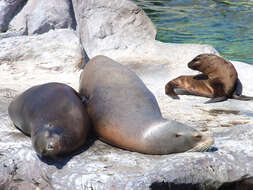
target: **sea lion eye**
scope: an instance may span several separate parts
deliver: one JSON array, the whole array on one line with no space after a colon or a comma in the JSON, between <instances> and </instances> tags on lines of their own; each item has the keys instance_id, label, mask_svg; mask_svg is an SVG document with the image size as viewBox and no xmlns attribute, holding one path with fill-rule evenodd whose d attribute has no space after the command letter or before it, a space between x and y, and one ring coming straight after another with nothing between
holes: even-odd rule
<instances>
[{"instance_id":1,"label":"sea lion eye","mask_svg":"<svg viewBox=\"0 0 253 190\"><path fill-rule=\"evenodd\" d=\"M52 144L48 144L47 149L49 150L53 150L54 148Z\"/></svg>"},{"instance_id":2,"label":"sea lion eye","mask_svg":"<svg viewBox=\"0 0 253 190\"><path fill-rule=\"evenodd\" d=\"M197 139L201 139L202 137L203 136L199 134L194 137Z\"/></svg>"},{"instance_id":3,"label":"sea lion eye","mask_svg":"<svg viewBox=\"0 0 253 190\"><path fill-rule=\"evenodd\" d=\"M195 57L194 61L196 61L200 60L200 56L196 56L198 57Z\"/></svg>"}]
</instances>

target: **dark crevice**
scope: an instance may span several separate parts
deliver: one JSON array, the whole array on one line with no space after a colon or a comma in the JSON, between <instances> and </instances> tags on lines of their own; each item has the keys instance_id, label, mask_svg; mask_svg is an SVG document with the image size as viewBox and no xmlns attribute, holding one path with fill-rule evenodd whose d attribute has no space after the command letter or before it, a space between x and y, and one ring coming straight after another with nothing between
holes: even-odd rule
<instances>
[{"instance_id":1,"label":"dark crevice","mask_svg":"<svg viewBox=\"0 0 253 190\"><path fill-rule=\"evenodd\" d=\"M77 23L74 11L72 0L69 0L70 16L71 14L72 20L73 21L71 27L75 30L76 30L77 24Z\"/></svg>"},{"instance_id":2,"label":"dark crevice","mask_svg":"<svg viewBox=\"0 0 253 190\"><path fill-rule=\"evenodd\" d=\"M218 190L253 190L253 177L243 176L243 177L235 181L231 182L226 182L221 185Z\"/></svg>"},{"instance_id":3,"label":"dark crevice","mask_svg":"<svg viewBox=\"0 0 253 190\"><path fill-rule=\"evenodd\" d=\"M9 26L9 25L11 21L23 8L26 4L28 0L21 0L17 2L13 2L13 3L14 4L10 5L7 15L4 16L4 22L2 26L1 25L2 31L0 32L6 32L8 30Z\"/></svg>"},{"instance_id":4,"label":"dark crevice","mask_svg":"<svg viewBox=\"0 0 253 190\"><path fill-rule=\"evenodd\" d=\"M204 186L200 184L183 184L185 183L181 184L177 184L172 182L155 182L151 184L150 189L153 190L201 190L206 189L202 187Z\"/></svg>"}]
</instances>

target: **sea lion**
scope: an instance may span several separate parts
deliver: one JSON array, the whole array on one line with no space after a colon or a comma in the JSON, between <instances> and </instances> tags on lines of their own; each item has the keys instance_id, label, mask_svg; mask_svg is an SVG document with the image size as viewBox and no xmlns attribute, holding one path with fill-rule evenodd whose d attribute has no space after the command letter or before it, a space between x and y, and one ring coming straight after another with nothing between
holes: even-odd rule
<instances>
[{"instance_id":1,"label":"sea lion","mask_svg":"<svg viewBox=\"0 0 253 190\"><path fill-rule=\"evenodd\" d=\"M241 100L253 100L253 97L246 96L242 95L242 85L238 77L237 72L232 63L228 61L223 58L213 54L200 54L188 63L188 67L193 70L197 70L203 73L197 75L181 76L168 82L165 87L165 93L169 96L175 99L180 99L177 95L182 94L186 94L202 96L212 98L205 103L211 103L223 101L227 100L229 98Z\"/></svg>"},{"instance_id":2,"label":"sea lion","mask_svg":"<svg viewBox=\"0 0 253 190\"><path fill-rule=\"evenodd\" d=\"M9 115L15 126L27 135L31 136L32 144L35 150L40 157L54 160L75 150L85 143L90 126L90 122L88 117L86 108L77 92L69 86L59 83L47 83L30 88L14 99L9 105L8 110Z\"/></svg>"},{"instance_id":3,"label":"sea lion","mask_svg":"<svg viewBox=\"0 0 253 190\"><path fill-rule=\"evenodd\" d=\"M96 56L88 62L81 74L80 79L79 93L87 99L88 113L92 121L95 131L101 140L121 148L147 154L166 154L190 151L203 151L209 148L214 142L213 138L205 135L199 132L193 128L173 120L167 120L162 117L158 104L155 97L148 89L137 75L124 66L105 56Z\"/></svg>"}]
</instances>

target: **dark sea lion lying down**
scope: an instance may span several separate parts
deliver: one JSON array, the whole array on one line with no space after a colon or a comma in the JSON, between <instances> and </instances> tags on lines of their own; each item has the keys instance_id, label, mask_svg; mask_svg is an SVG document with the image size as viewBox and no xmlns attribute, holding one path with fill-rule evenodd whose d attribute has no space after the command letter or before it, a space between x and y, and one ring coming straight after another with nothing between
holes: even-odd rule
<instances>
[{"instance_id":1,"label":"dark sea lion lying down","mask_svg":"<svg viewBox=\"0 0 253 190\"><path fill-rule=\"evenodd\" d=\"M212 98L205 103L221 102L229 98L241 100L253 100L253 97L246 96L242 95L242 85L238 77L237 72L232 63L216 55L212 54L201 54L188 63L188 67L194 70L202 71L202 74L194 75L188 75L181 76L168 82L165 87L165 93L169 96L175 99L179 99L178 95L182 94L195 95L202 96Z\"/></svg>"},{"instance_id":2,"label":"dark sea lion lying down","mask_svg":"<svg viewBox=\"0 0 253 190\"><path fill-rule=\"evenodd\" d=\"M83 104L80 97L74 89L64 84L58 83L49 83L41 85L35 86L27 90L13 100L10 104L8 109L9 115L15 126L26 134L31 136L32 144L35 150L39 156L51 159L57 159L59 156L67 154L75 150L85 143L90 126L90 122L87 113L86 108Z\"/></svg>"},{"instance_id":3,"label":"dark sea lion lying down","mask_svg":"<svg viewBox=\"0 0 253 190\"><path fill-rule=\"evenodd\" d=\"M202 151L207 149L213 144L214 139L199 132L193 128L172 120L167 120L162 117L158 104L154 96L135 73L122 65L104 56L96 56L88 62L81 74L79 90L81 96L85 96L88 100L87 105L88 109L88 113L93 123L94 129L100 139L110 144L129 150L149 154L166 154L190 151Z\"/></svg>"}]
</instances>

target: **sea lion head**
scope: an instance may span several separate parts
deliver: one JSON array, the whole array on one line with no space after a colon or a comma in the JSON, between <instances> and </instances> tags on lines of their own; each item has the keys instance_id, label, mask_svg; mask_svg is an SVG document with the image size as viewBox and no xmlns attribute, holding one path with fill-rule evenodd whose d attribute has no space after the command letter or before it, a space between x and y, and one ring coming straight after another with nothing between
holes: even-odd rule
<instances>
[{"instance_id":1,"label":"sea lion head","mask_svg":"<svg viewBox=\"0 0 253 190\"><path fill-rule=\"evenodd\" d=\"M157 152L160 152L163 154L177 153L184 152L202 152L210 148L214 142L214 138L207 136L193 128L179 122L172 120L168 120L160 124L156 125L151 128L146 132L145 137L149 149L154 150ZM160 149L159 151L156 150ZM150 153L153 154L153 152Z\"/></svg>"},{"instance_id":2,"label":"sea lion head","mask_svg":"<svg viewBox=\"0 0 253 190\"><path fill-rule=\"evenodd\" d=\"M173 120L173 125L174 131L173 135L176 143L177 143L177 151L182 152L186 152L184 151L191 152L201 152L205 151L211 147L212 144L213 146L214 140L212 137L206 135L191 127L181 123L174 121Z\"/></svg>"},{"instance_id":3,"label":"sea lion head","mask_svg":"<svg viewBox=\"0 0 253 190\"><path fill-rule=\"evenodd\" d=\"M215 71L217 66L220 64L226 64L226 60L214 54L201 54L197 56L194 59L188 63L188 67L192 69L193 70L197 70L207 75Z\"/></svg>"},{"instance_id":4,"label":"sea lion head","mask_svg":"<svg viewBox=\"0 0 253 190\"><path fill-rule=\"evenodd\" d=\"M32 140L33 146L35 149L38 155L42 158L50 159L52 160L56 160L61 153L62 148L61 143L61 139L62 139L60 131L57 131L55 127L54 128L50 128L44 127L46 128L40 128L42 129L38 131L31 137L33 137Z\"/></svg>"}]
</instances>

